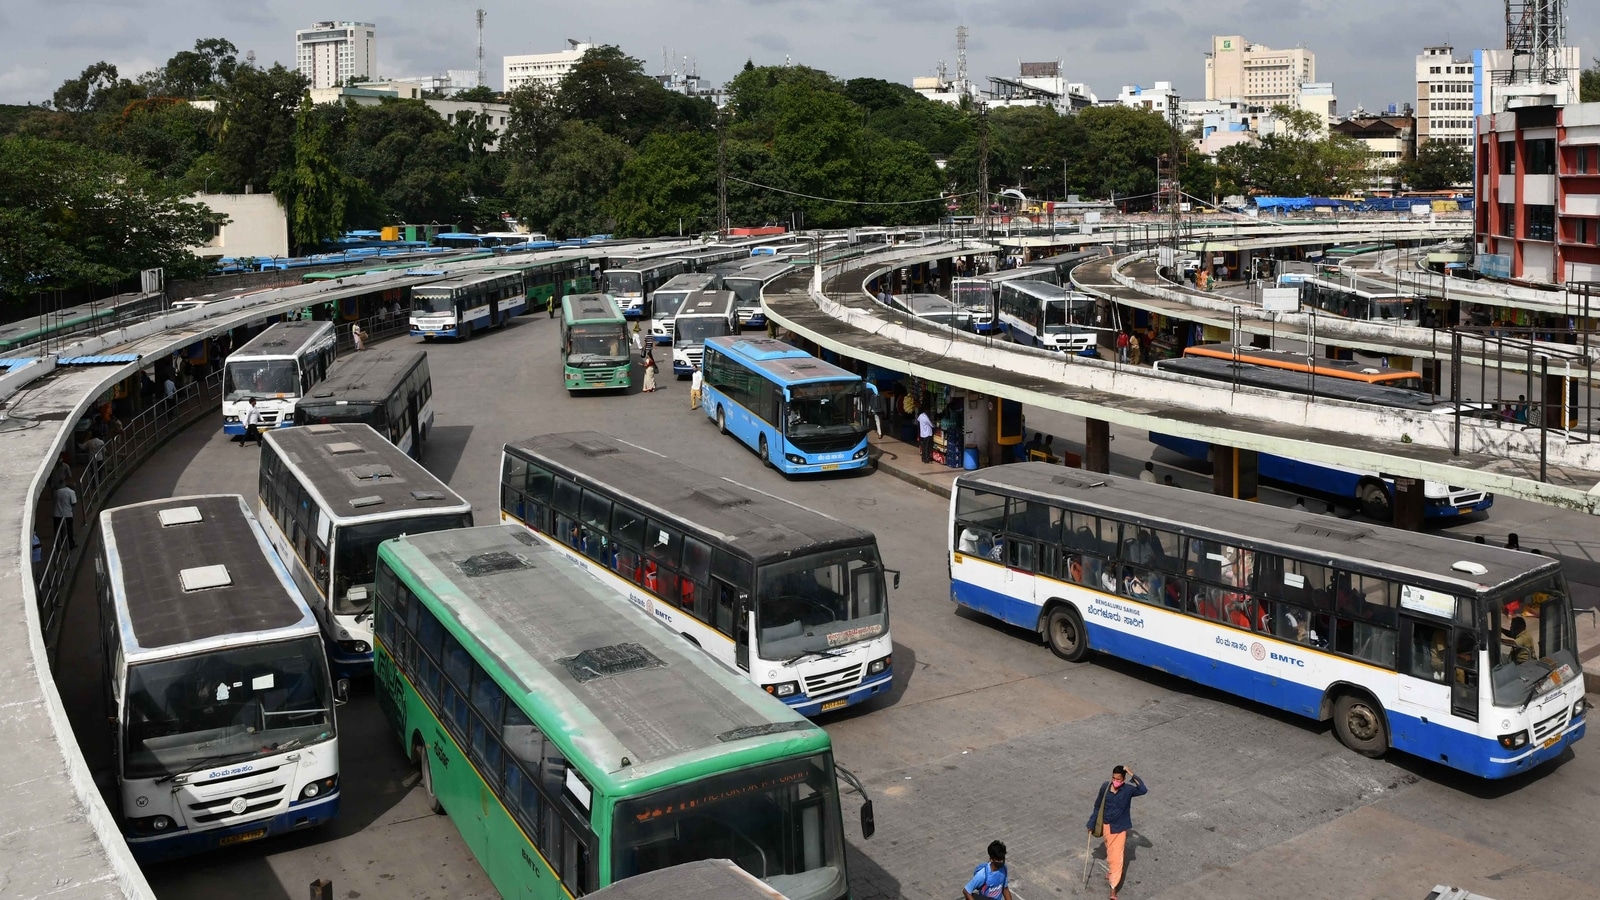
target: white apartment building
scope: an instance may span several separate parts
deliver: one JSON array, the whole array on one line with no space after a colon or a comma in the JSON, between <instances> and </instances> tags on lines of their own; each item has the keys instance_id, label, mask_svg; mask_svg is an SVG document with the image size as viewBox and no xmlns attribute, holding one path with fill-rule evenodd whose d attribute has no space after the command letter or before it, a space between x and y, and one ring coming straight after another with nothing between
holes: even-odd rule
<instances>
[{"instance_id":1,"label":"white apartment building","mask_svg":"<svg viewBox=\"0 0 1600 900\"><path fill-rule=\"evenodd\" d=\"M1205 57L1206 100L1239 99L1247 104L1268 107L1280 104L1298 107L1302 84L1316 81L1314 53L1307 49L1277 50L1249 42L1241 36L1212 36L1212 47Z\"/></svg>"},{"instance_id":2,"label":"white apartment building","mask_svg":"<svg viewBox=\"0 0 1600 900\"><path fill-rule=\"evenodd\" d=\"M309 80L311 88L326 88L346 83L353 77L368 79L375 77L376 67L375 23L326 21L316 23L312 28L296 30L296 69Z\"/></svg>"},{"instance_id":3,"label":"white apartment building","mask_svg":"<svg viewBox=\"0 0 1600 900\"><path fill-rule=\"evenodd\" d=\"M1136 85L1124 85L1115 101L1119 105L1156 112L1170 121L1179 114L1180 97L1170 81L1156 81L1153 87L1147 88Z\"/></svg>"},{"instance_id":4,"label":"white apartment building","mask_svg":"<svg viewBox=\"0 0 1600 900\"><path fill-rule=\"evenodd\" d=\"M1456 57L1452 45L1427 46L1415 61L1416 87L1416 121L1415 138L1418 149L1430 140L1437 140L1467 148L1472 145L1475 125L1475 102L1476 65L1470 58Z\"/></svg>"},{"instance_id":5,"label":"white apartment building","mask_svg":"<svg viewBox=\"0 0 1600 900\"><path fill-rule=\"evenodd\" d=\"M552 53L520 55L503 57L503 74L505 89L508 93L530 82L542 84L553 90L557 88L563 77L572 70L585 53L594 46L590 43L575 40L568 38L569 49Z\"/></svg>"},{"instance_id":6,"label":"white apartment building","mask_svg":"<svg viewBox=\"0 0 1600 900\"><path fill-rule=\"evenodd\" d=\"M1564 81L1554 84L1508 83L1526 80L1513 74L1513 67L1525 74L1530 63L1527 56L1517 57L1508 49L1489 49L1478 51L1476 58L1476 114L1481 115L1492 114L1523 106L1563 106L1577 102L1581 75L1582 54L1577 46L1566 46L1555 49L1555 64L1565 70Z\"/></svg>"}]
</instances>

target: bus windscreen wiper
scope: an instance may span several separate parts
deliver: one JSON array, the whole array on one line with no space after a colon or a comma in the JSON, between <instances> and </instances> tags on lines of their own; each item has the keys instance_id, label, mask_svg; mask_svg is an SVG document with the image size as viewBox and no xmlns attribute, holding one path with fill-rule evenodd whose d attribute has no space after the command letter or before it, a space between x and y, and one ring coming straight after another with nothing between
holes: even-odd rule
<instances>
[{"instance_id":1,"label":"bus windscreen wiper","mask_svg":"<svg viewBox=\"0 0 1600 900\"><path fill-rule=\"evenodd\" d=\"M813 650L803 652L796 655L785 660L783 664L787 667L791 667L803 659L808 657L827 658L837 657L843 655L843 651L835 650Z\"/></svg>"}]
</instances>

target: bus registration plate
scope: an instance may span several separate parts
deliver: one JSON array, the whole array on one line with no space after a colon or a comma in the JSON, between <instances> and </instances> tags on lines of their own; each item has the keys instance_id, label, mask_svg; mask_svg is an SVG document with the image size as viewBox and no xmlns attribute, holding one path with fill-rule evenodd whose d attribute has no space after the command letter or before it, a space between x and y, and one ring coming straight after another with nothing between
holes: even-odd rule
<instances>
[{"instance_id":1,"label":"bus registration plate","mask_svg":"<svg viewBox=\"0 0 1600 900\"><path fill-rule=\"evenodd\" d=\"M820 468L824 471L830 471L839 469L839 464L825 464Z\"/></svg>"},{"instance_id":2,"label":"bus registration plate","mask_svg":"<svg viewBox=\"0 0 1600 900\"><path fill-rule=\"evenodd\" d=\"M820 712L826 712L838 709L842 709L848 705L848 701L844 698L828 701L823 703L820 708Z\"/></svg>"},{"instance_id":3,"label":"bus registration plate","mask_svg":"<svg viewBox=\"0 0 1600 900\"><path fill-rule=\"evenodd\" d=\"M218 842L218 846L225 846L242 843L259 839L266 837L268 832L267 828L261 828L254 830L238 834L222 837Z\"/></svg>"},{"instance_id":4,"label":"bus registration plate","mask_svg":"<svg viewBox=\"0 0 1600 900\"><path fill-rule=\"evenodd\" d=\"M1562 735L1557 734L1543 742L1541 749L1547 749L1554 746L1561 741Z\"/></svg>"}]
</instances>

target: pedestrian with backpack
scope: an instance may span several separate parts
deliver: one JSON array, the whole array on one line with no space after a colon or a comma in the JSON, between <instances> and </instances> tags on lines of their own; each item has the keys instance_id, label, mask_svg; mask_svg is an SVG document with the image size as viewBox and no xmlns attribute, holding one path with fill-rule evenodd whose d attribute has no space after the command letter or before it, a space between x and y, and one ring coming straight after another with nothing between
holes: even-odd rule
<instances>
[{"instance_id":1,"label":"pedestrian with backpack","mask_svg":"<svg viewBox=\"0 0 1600 900\"><path fill-rule=\"evenodd\" d=\"M981 863L976 867L970 880L963 888L964 900L1013 900L1008 885L1008 871L1005 860L1007 848L1003 842L996 840L991 842L988 848L989 861Z\"/></svg>"},{"instance_id":2,"label":"pedestrian with backpack","mask_svg":"<svg viewBox=\"0 0 1600 900\"><path fill-rule=\"evenodd\" d=\"M1111 900L1117 900L1116 891L1124 873L1124 855L1127 834L1131 827L1131 800L1148 792L1146 785L1123 765L1116 765L1112 771L1110 780L1103 784L1086 826L1091 838L1102 837L1105 845Z\"/></svg>"}]
</instances>

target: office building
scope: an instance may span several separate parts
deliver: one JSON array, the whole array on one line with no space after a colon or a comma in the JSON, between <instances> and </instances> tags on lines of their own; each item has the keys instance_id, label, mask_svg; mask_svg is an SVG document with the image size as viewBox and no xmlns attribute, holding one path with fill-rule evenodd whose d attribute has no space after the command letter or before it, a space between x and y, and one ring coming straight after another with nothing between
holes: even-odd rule
<instances>
[{"instance_id":1,"label":"office building","mask_svg":"<svg viewBox=\"0 0 1600 900\"><path fill-rule=\"evenodd\" d=\"M1600 281L1600 103L1575 103L1564 106L1526 105L1478 117L1476 138L1477 194L1474 210L1478 250L1474 265L1486 274L1541 283Z\"/></svg>"},{"instance_id":2,"label":"office building","mask_svg":"<svg viewBox=\"0 0 1600 900\"><path fill-rule=\"evenodd\" d=\"M505 89L508 93L528 83L542 84L552 90L557 89L561 81L594 45L568 38L569 49L552 53L520 55L503 57L503 73Z\"/></svg>"},{"instance_id":3,"label":"office building","mask_svg":"<svg viewBox=\"0 0 1600 900\"><path fill-rule=\"evenodd\" d=\"M1476 63L1471 58L1455 57L1454 48L1448 45L1426 47L1415 61L1416 85L1416 143L1419 148L1431 140L1439 140L1466 148L1471 146L1476 113L1475 106Z\"/></svg>"},{"instance_id":4,"label":"office building","mask_svg":"<svg viewBox=\"0 0 1600 900\"><path fill-rule=\"evenodd\" d=\"M1268 107L1281 104L1297 107L1302 84L1316 81L1314 53L1307 49L1277 50L1249 42L1241 36L1212 36L1212 48L1205 56L1205 100L1240 100L1247 104Z\"/></svg>"},{"instance_id":5,"label":"office building","mask_svg":"<svg viewBox=\"0 0 1600 900\"><path fill-rule=\"evenodd\" d=\"M1415 121L1408 108L1385 115L1373 116L1359 113L1330 127L1332 132L1357 140L1365 146L1369 153L1367 165L1371 179L1365 187L1382 192L1399 188L1396 169L1398 165L1414 155Z\"/></svg>"},{"instance_id":6,"label":"office building","mask_svg":"<svg viewBox=\"0 0 1600 900\"><path fill-rule=\"evenodd\" d=\"M1122 86L1115 104L1156 112L1170 121L1176 121L1179 114L1180 97L1170 81L1156 81L1152 87L1146 88L1138 85Z\"/></svg>"},{"instance_id":7,"label":"office building","mask_svg":"<svg viewBox=\"0 0 1600 900\"><path fill-rule=\"evenodd\" d=\"M327 88L349 83L351 79L370 80L376 76L376 55L375 25L371 23L326 21L316 23L313 28L296 30L296 63L298 71L308 79L311 88Z\"/></svg>"}]
</instances>

